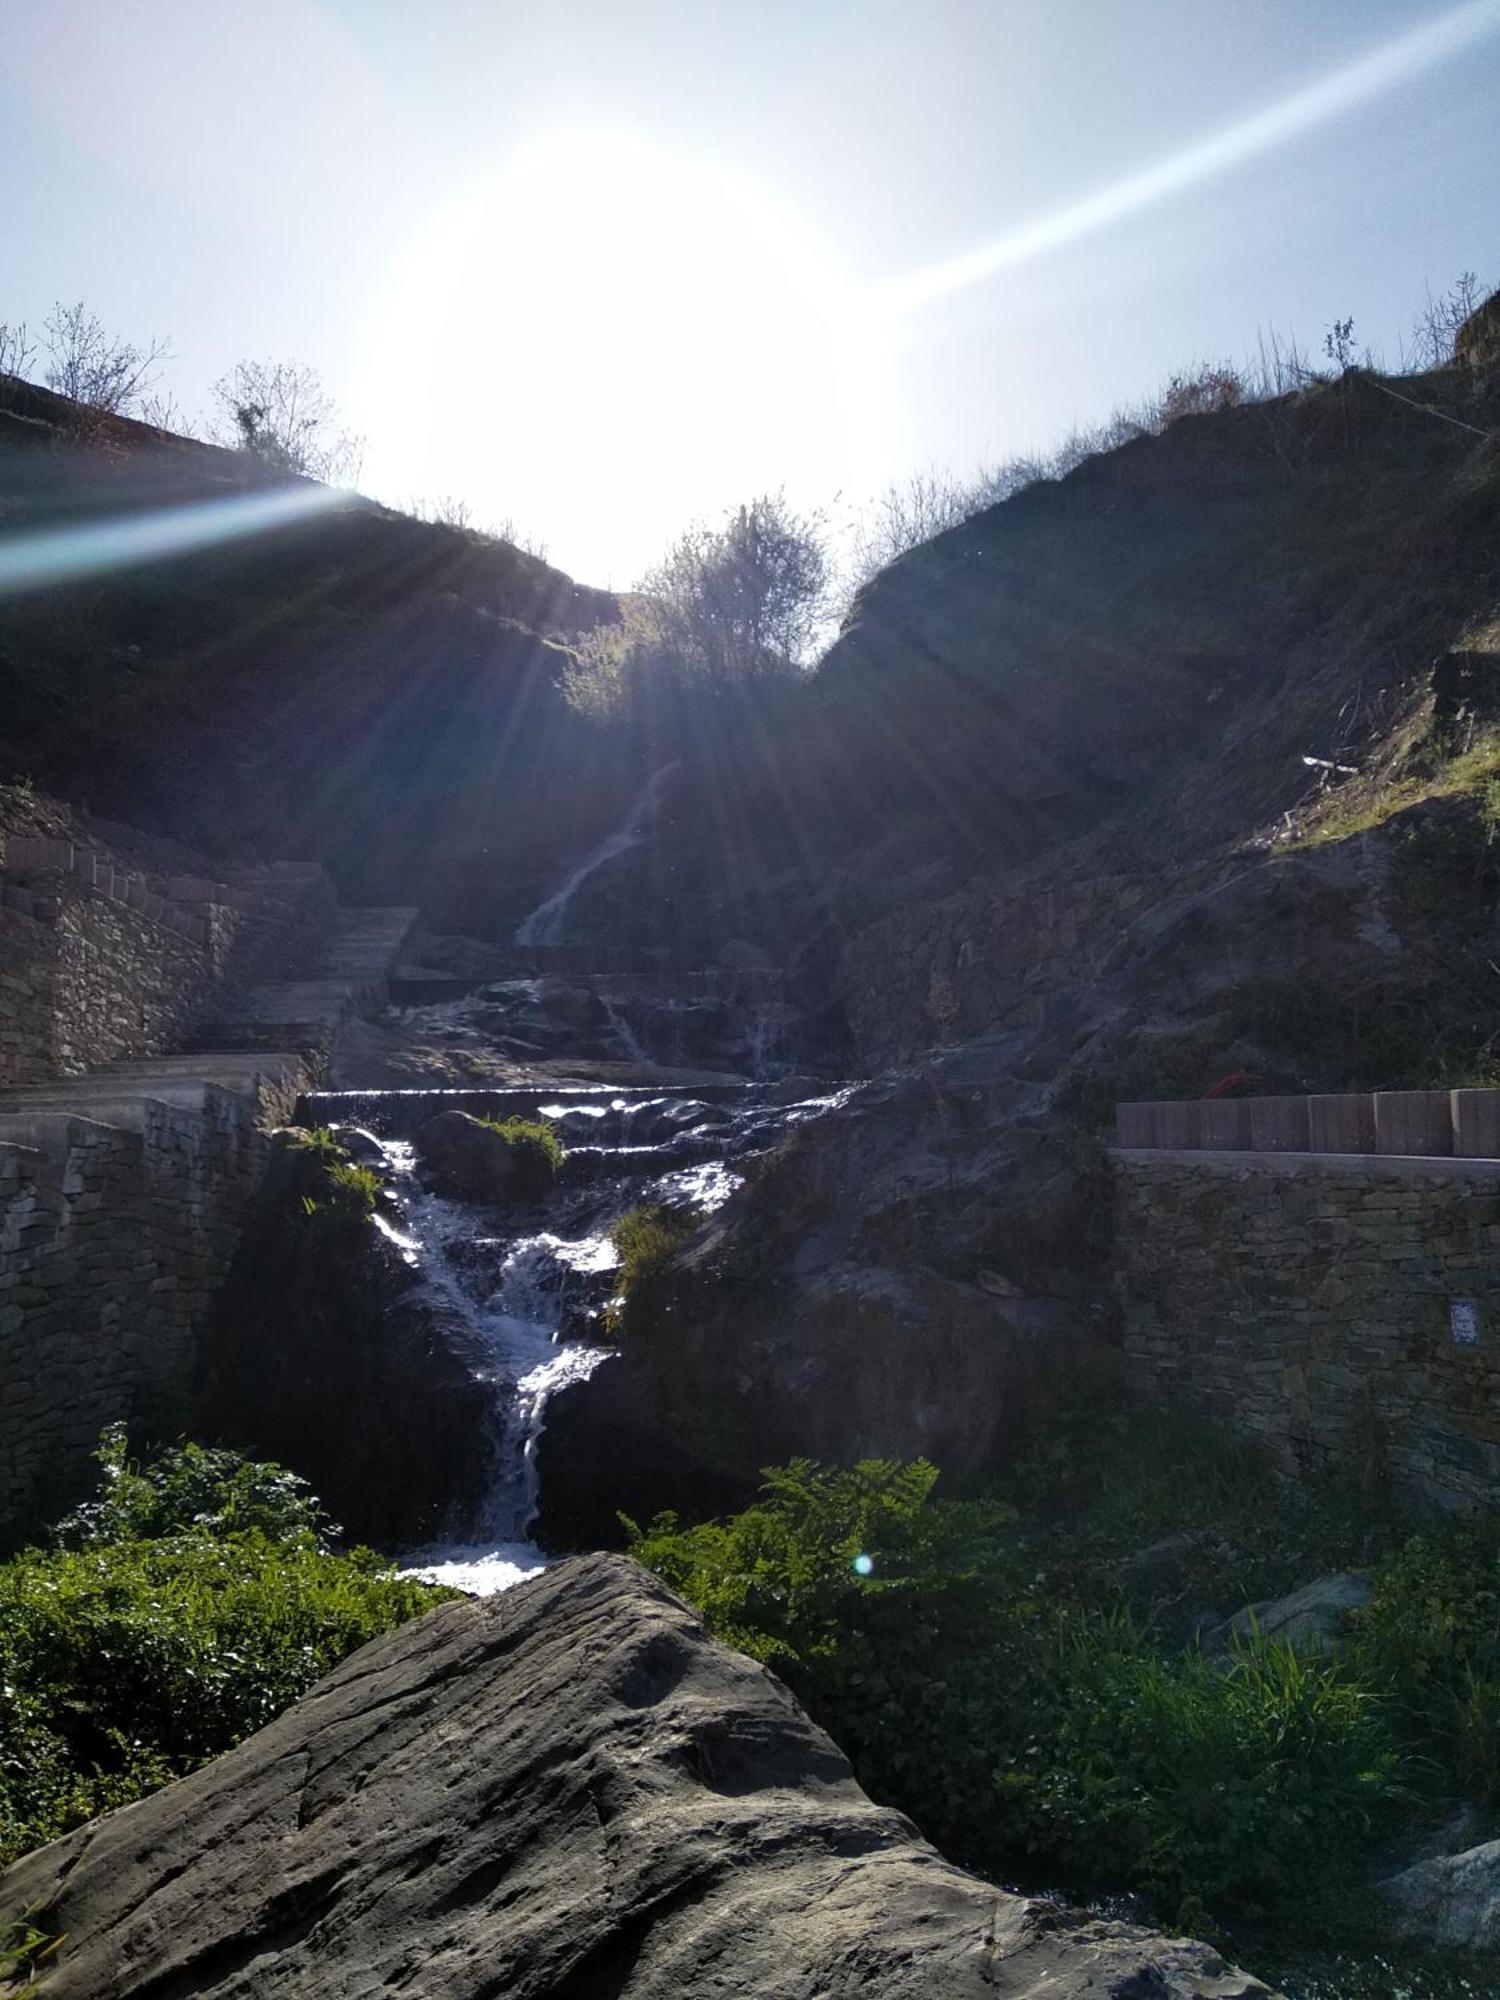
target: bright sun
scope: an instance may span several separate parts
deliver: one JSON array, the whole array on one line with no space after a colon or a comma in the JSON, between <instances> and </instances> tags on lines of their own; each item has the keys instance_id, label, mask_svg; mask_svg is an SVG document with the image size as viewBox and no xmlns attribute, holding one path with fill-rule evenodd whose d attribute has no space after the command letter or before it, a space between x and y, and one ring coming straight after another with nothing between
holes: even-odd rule
<instances>
[{"instance_id":1,"label":"bright sun","mask_svg":"<svg viewBox=\"0 0 1500 2000\"><path fill-rule=\"evenodd\" d=\"M467 497L478 519L506 517L548 543L552 559L585 580L627 584L690 519L782 485L799 501L859 487L879 460L882 365L835 269L796 217L737 176L634 135L593 130L540 135L510 155L497 179L458 206L404 261L381 312L365 406L380 413L370 481L388 499L455 493Z\"/></svg>"}]
</instances>

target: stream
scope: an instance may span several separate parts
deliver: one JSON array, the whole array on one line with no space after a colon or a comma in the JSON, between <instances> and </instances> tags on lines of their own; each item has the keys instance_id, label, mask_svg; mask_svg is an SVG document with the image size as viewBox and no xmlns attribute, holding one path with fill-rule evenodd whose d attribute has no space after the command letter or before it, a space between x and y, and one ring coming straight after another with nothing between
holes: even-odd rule
<instances>
[{"instance_id":1,"label":"stream","mask_svg":"<svg viewBox=\"0 0 1500 2000\"><path fill-rule=\"evenodd\" d=\"M400 1555L404 1570L483 1596L506 1588L546 1567L547 1559L530 1535L538 1509L536 1450L553 1394L611 1364L615 1351L603 1335L603 1314L615 1292L618 1261L611 1227L630 1209L643 1203L702 1219L741 1185L740 1163L771 1145L792 1125L835 1109L846 1093L765 1081L725 1082L695 1092L582 1084L475 1091L326 1092L311 1100L315 1118L375 1149L386 1196L375 1222L418 1276L419 1287L457 1334L467 1364L490 1391L489 1478L473 1516L453 1522L442 1541ZM516 1116L547 1120L567 1149L557 1185L545 1201L501 1212L436 1194L425 1184L412 1135L431 1117L453 1108L496 1120Z\"/></svg>"}]
</instances>

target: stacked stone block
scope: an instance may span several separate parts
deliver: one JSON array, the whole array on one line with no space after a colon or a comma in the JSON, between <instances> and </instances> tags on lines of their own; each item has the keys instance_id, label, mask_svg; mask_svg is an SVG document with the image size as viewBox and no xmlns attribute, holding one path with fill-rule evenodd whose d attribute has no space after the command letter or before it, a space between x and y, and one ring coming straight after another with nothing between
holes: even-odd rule
<instances>
[{"instance_id":1,"label":"stacked stone block","mask_svg":"<svg viewBox=\"0 0 1500 2000\"><path fill-rule=\"evenodd\" d=\"M0 1119L0 1472L0 1538L12 1542L72 1504L90 1485L90 1455L105 1424L124 1420L140 1440L175 1436L189 1421L198 1340L264 1169L266 1142L247 1098L206 1085L198 1105L141 1104L139 1130L49 1113Z\"/></svg>"},{"instance_id":2,"label":"stacked stone block","mask_svg":"<svg viewBox=\"0 0 1500 2000\"><path fill-rule=\"evenodd\" d=\"M1289 1473L1332 1465L1369 1475L1386 1469L1407 1493L1447 1507L1492 1505L1500 1491L1500 1160L1336 1155L1176 1155L1137 1151L1115 1156L1116 1281L1129 1379L1142 1401L1193 1410L1263 1440Z\"/></svg>"}]
</instances>

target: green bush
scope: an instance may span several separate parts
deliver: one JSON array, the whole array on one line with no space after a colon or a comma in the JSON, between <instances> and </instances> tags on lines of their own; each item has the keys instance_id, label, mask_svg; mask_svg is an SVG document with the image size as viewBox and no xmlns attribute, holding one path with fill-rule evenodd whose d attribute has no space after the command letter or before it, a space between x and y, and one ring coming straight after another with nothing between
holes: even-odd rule
<instances>
[{"instance_id":1,"label":"green bush","mask_svg":"<svg viewBox=\"0 0 1500 2000\"><path fill-rule=\"evenodd\" d=\"M0 1864L100 1811L132 1799L227 1748L272 1718L356 1647L452 1594L394 1575L384 1560L367 1549L334 1555L318 1542L320 1511L302 1483L280 1469L185 1445L145 1469L129 1466L117 1431L100 1448L107 1482L103 1497L62 1524L66 1547L28 1549L0 1567Z\"/></svg>"},{"instance_id":2,"label":"green bush","mask_svg":"<svg viewBox=\"0 0 1500 2000\"><path fill-rule=\"evenodd\" d=\"M685 1529L665 1515L643 1530L628 1522L633 1553L700 1608L717 1634L776 1667L845 1750L871 1794L903 1808L949 1853L991 1872L1100 1890L1145 1889L1168 1917L1202 1925L1212 1916L1328 1908L1356 1882L1361 1856L1403 1803L1403 1755L1391 1725L1391 1705L1329 1664L1256 1640L1225 1665L1162 1643L1104 1595L1059 1598L1011 1508L994 1502L934 1500L932 1466L869 1462L847 1470L802 1462L767 1472L763 1499L732 1520Z\"/></svg>"},{"instance_id":3,"label":"green bush","mask_svg":"<svg viewBox=\"0 0 1500 2000\"><path fill-rule=\"evenodd\" d=\"M308 1217L334 1222L366 1222L374 1212L383 1185L377 1172L353 1160L332 1132L323 1127L307 1131L293 1131L289 1136L296 1149L320 1168L314 1179L314 1191L303 1195L303 1209Z\"/></svg>"},{"instance_id":4,"label":"green bush","mask_svg":"<svg viewBox=\"0 0 1500 2000\"><path fill-rule=\"evenodd\" d=\"M516 1152L520 1169L516 1191L524 1198L534 1199L546 1194L554 1184L565 1159L565 1150L555 1126L547 1120L527 1120L517 1115L503 1120L482 1119L478 1121L501 1136Z\"/></svg>"},{"instance_id":5,"label":"green bush","mask_svg":"<svg viewBox=\"0 0 1500 2000\"><path fill-rule=\"evenodd\" d=\"M339 1532L327 1519L306 1481L276 1463L251 1461L237 1452L186 1443L165 1449L144 1467L130 1459L125 1425L107 1426L94 1456L102 1472L102 1491L56 1525L52 1536L63 1547L84 1547L192 1533L216 1536L253 1530L274 1541L299 1541L305 1537L324 1544Z\"/></svg>"},{"instance_id":6,"label":"green bush","mask_svg":"<svg viewBox=\"0 0 1500 2000\"><path fill-rule=\"evenodd\" d=\"M700 1219L699 1215L652 1204L641 1204L625 1212L611 1227L610 1236L619 1258L617 1292L603 1314L604 1330L615 1338L623 1332L628 1302L642 1282L663 1266L676 1248L690 1235Z\"/></svg>"},{"instance_id":7,"label":"green bush","mask_svg":"<svg viewBox=\"0 0 1500 2000\"><path fill-rule=\"evenodd\" d=\"M1404 1737L1425 1760L1429 1786L1441 1793L1453 1787L1482 1806L1500 1806L1500 1530L1490 1523L1446 1523L1406 1539L1377 1567L1374 1604L1356 1617L1350 1667L1387 1692L1398 1709Z\"/></svg>"}]
</instances>

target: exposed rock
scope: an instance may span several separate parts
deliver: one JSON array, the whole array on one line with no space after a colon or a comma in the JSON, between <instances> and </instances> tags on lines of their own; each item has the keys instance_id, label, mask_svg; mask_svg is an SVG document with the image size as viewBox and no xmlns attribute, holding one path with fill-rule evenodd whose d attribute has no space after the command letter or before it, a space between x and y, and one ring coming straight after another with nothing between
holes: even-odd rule
<instances>
[{"instance_id":1,"label":"exposed rock","mask_svg":"<svg viewBox=\"0 0 1500 2000\"><path fill-rule=\"evenodd\" d=\"M1388 1879L1381 1887L1394 1913L1396 1934L1411 1940L1452 1949L1493 1949L1500 1945L1500 1839L1451 1855L1425 1860Z\"/></svg>"},{"instance_id":2,"label":"exposed rock","mask_svg":"<svg viewBox=\"0 0 1500 2000\"><path fill-rule=\"evenodd\" d=\"M1496 291L1482 303L1457 330L1454 346L1455 358L1477 369L1487 368L1500 361L1500 291Z\"/></svg>"},{"instance_id":3,"label":"exposed rock","mask_svg":"<svg viewBox=\"0 0 1500 2000\"><path fill-rule=\"evenodd\" d=\"M336 1124L329 1128L341 1147L356 1163L377 1167L383 1164L384 1156L380 1143L376 1136L364 1128L349 1124Z\"/></svg>"},{"instance_id":4,"label":"exposed rock","mask_svg":"<svg viewBox=\"0 0 1500 2000\"><path fill-rule=\"evenodd\" d=\"M351 1536L381 1547L409 1546L433 1538L449 1518L472 1507L490 1473L488 1388L477 1379L471 1332L429 1295L393 1243L360 1216L341 1216L324 1202L320 1162L304 1149L281 1147L201 1342L193 1433L296 1467ZM310 1216L304 1196L319 1204Z\"/></svg>"},{"instance_id":5,"label":"exposed rock","mask_svg":"<svg viewBox=\"0 0 1500 2000\"><path fill-rule=\"evenodd\" d=\"M952 1086L942 1065L864 1086L798 1126L770 1157L750 1164L748 1182L667 1264L632 1291L619 1362L553 1397L539 1449L543 1535L562 1548L618 1540L618 1509L641 1519L664 1507L697 1516L744 1504L760 1484L761 1467L802 1455L846 1463L864 1456L930 1457L955 1491L980 1484L1050 1417L1080 1378L1108 1384L1114 1364L1106 1289L1090 1269L1090 1221L1099 1207L1079 1173L1076 1149L1049 1117L1042 1094L1014 1084ZM1004 1268L1016 1295L999 1298L970 1280L976 1269Z\"/></svg>"},{"instance_id":6,"label":"exposed rock","mask_svg":"<svg viewBox=\"0 0 1500 2000\"><path fill-rule=\"evenodd\" d=\"M585 984L548 982L537 997L540 1009L549 1019L571 1030L578 1031L595 1030L608 1022L608 1012L598 994Z\"/></svg>"},{"instance_id":7,"label":"exposed rock","mask_svg":"<svg viewBox=\"0 0 1500 2000\"><path fill-rule=\"evenodd\" d=\"M531 1148L510 1140L489 1124L462 1111L454 1110L441 1112L418 1129L412 1143L435 1191L450 1197L490 1205L532 1197L539 1192L539 1169Z\"/></svg>"},{"instance_id":8,"label":"exposed rock","mask_svg":"<svg viewBox=\"0 0 1500 2000\"><path fill-rule=\"evenodd\" d=\"M1246 1607L1205 1638L1205 1650L1227 1651L1235 1641L1249 1638L1254 1629L1264 1638L1310 1651L1333 1652L1341 1645L1347 1614L1371 1604L1374 1590L1366 1577L1348 1571L1318 1579L1279 1599L1267 1600Z\"/></svg>"},{"instance_id":9,"label":"exposed rock","mask_svg":"<svg viewBox=\"0 0 1500 2000\"><path fill-rule=\"evenodd\" d=\"M786 2000L1053 1997L1064 2000L1268 2000L1268 1989L1203 1946L1069 1914L995 1889L942 1860L898 1813L871 1804L838 1751L768 1671L708 1639L696 1617L630 1562L581 1558L505 1596L450 1604L362 1649L272 1725L191 1777L28 1856L0 1876L0 1925L22 1917L66 1941L37 1986L39 2000L139 2000L169 1994L205 2000L343 2000L395 1991L433 2000L686 2000L708 1994Z\"/></svg>"}]
</instances>

